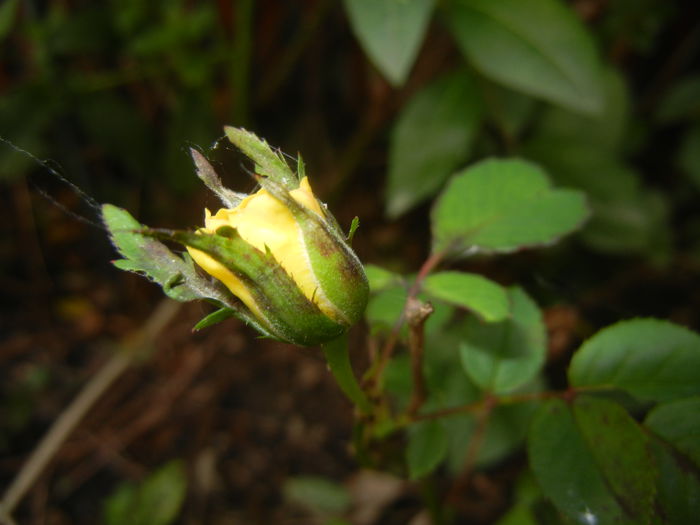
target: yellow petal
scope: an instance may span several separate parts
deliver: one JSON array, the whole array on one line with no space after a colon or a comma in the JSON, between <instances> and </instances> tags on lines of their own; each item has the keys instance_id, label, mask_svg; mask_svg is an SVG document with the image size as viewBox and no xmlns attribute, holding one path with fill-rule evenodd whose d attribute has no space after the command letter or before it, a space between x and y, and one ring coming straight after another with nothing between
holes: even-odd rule
<instances>
[{"instance_id":1,"label":"yellow petal","mask_svg":"<svg viewBox=\"0 0 700 525\"><path fill-rule=\"evenodd\" d=\"M337 317L337 310L322 291L314 274L307 254L302 233L291 211L262 188L256 193L247 197L234 209L220 209L214 216L206 209L205 228L199 231L213 233L222 226L231 226L237 230L242 239L261 251L269 249L277 261L293 279L306 297L316 303L323 313L332 318ZM206 254L188 248L196 262L208 273L221 281L258 316L260 312L251 295L240 281L228 270ZM306 177L300 181L299 188L290 191L290 195L300 204L323 217L322 209L314 195Z\"/></svg>"}]
</instances>

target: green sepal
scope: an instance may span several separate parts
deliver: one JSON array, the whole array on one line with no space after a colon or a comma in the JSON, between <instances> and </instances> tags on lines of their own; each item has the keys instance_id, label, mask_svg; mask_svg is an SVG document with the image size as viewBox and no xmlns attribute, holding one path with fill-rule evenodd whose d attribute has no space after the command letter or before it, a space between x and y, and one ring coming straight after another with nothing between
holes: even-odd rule
<instances>
[{"instance_id":1,"label":"green sepal","mask_svg":"<svg viewBox=\"0 0 700 525\"><path fill-rule=\"evenodd\" d=\"M244 129L225 126L224 130L229 141L239 149L256 164L256 173L266 176L291 190L299 187L299 179L292 171L281 154L274 152L267 142L261 139L254 134Z\"/></svg>"},{"instance_id":2,"label":"green sepal","mask_svg":"<svg viewBox=\"0 0 700 525\"><path fill-rule=\"evenodd\" d=\"M223 225L215 234L200 234L183 231L166 232L158 230L152 230L147 233L159 238L171 240L206 253L228 269L241 281L251 294L263 317L256 320L265 327L264 333L275 339L304 346L312 346L337 337L345 331L345 327L331 320L321 312L317 305L305 297L294 281L279 264L269 251L262 252L242 239L235 229Z\"/></svg>"},{"instance_id":3,"label":"green sepal","mask_svg":"<svg viewBox=\"0 0 700 525\"><path fill-rule=\"evenodd\" d=\"M338 321L348 326L360 321L366 307L369 295L369 284L362 265L358 258L346 242L341 231L333 227L331 223L322 219L319 215L298 203L283 186L270 179L258 177L260 185L290 210L301 229L310 263L315 276L327 298L334 304L338 313Z\"/></svg>"},{"instance_id":4,"label":"green sepal","mask_svg":"<svg viewBox=\"0 0 700 525\"><path fill-rule=\"evenodd\" d=\"M110 204L103 204L102 209L103 221L110 233L111 239L116 249L125 258L112 262L117 268L142 275L161 286L165 294L174 299L183 302L199 299L208 300L221 307L225 307L231 310L235 316L247 324L251 325L266 336L273 337L269 329L262 325L242 303L228 291L222 283L206 276L201 276L188 254L177 255L155 238L171 239L162 232L156 235L153 230L146 228L130 215L127 211Z\"/></svg>"},{"instance_id":5,"label":"green sepal","mask_svg":"<svg viewBox=\"0 0 700 525\"><path fill-rule=\"evenodd\" d=\"M143 234L144 227L125 210L110 204L104 204L101 209L103 221L108 230L114 246L124 259L114 261L114 265L120 269L141 274L162 286L166 295L176 300L184 302L203 298L212 299L225 304L228 298L224 288L198 275L191 260L175 254L162 243L151 237Z\"/></svg>"},{"instance_id":6,"label":"green sepal","mask_svg":"<svg viewBox=\"0 0 700 525\"><path fill-rule=\"evenodd\" d=\"M218 175L207 159L200 152L193 148L190 148L190 153L196 168L197 175L208 188L217 195L227 208L233 208L237 207L246 195L241 193L234 192L223 185Z\"/></svg>"},{"instance_id":7,"label":"green sepal","mask_svg":"<svg viewBox=\"0 0 700 525\"><path fill-rule=\"evenodd\" d=\"M359 227L360 223L359 219L356 215L353 219L348 233L346 239L349 244L351 244L355 233Z\"/></svg>"},{"instance_id":8,"label":"green sepal","mask_svg":"<svg viewBox=\"0 0 700 525\"><path fill-rule=\"evenodd\" d=\"M203 318L193 327L193 331L198 331L221 322L232 317L236 317L236 312L229 308L225 307L217 310L209 314Z\"/></svg>"}]
</instances>

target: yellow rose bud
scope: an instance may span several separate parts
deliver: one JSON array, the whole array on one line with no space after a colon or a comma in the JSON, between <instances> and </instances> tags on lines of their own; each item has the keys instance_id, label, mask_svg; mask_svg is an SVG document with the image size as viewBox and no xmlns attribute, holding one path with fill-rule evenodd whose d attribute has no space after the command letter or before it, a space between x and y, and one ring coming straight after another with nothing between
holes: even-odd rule
<instances>
[{"instance_id":1,"label":"yellow rose bud","mask_svg":"<svg viewBox=\"0 0 700 525\"><path fill-rule=\"evenodd\" d=\"M213 215L205 209L205 227L192 234L175 239L184 244L196 264L208 274L225 285L228 290L243 303L259 324L258 328L267 335L284 341L308 345L320 343L338 336L361 317L368 297L368 283L361 264L344 239L334 219L314 195L306 176L295 177L266 144L247 132L227 127L227 135L248 155L252 145L261 149L252 152L257 165L270 171L258 179L263 188L251 195L243 196L222 188L213 169L199 152L192 151L199 175L230 207L222 208ZM259 151L274 157L260 158Z\"/></svg>"}]
</instances>

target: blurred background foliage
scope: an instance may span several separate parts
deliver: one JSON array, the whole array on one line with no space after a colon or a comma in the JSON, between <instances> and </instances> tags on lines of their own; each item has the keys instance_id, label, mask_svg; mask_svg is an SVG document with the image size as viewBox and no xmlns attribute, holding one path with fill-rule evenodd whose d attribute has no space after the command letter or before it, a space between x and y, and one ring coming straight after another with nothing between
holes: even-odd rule
<instances>
[{"instance_id":1,"label":"blurred background foliage","mask_svg":"<svg viewBox=\"0 0 700 525\"><path fill-rule=\"evenodd\" d=\"M558 185L585 190L594 215L582 231L555 249L470 266L507 284L521 282L544 308L550 335L550 363L555 371L581 337L623 316L654 315L700 328L700 68L700 8L693 0L367 0L280 2L269 0L102 0L4 0L0 5L0 137L44 160L93 197L127 208L145 224L185 228L200 223L203 205L215 205L198 183L186 151L191 144L206 149L220 139L222 125L246 126L292 155L302 151L318 195L329 204L345 227L356 214L363 222L355 242L362 259L405 272L416 269L428 250L428 205L454 171L487 155L524 157L543 166ZM112 271L106 261L114 256L103 234L50 205L38 193L47 193L62 206L94 221L94 210L86 209L75 194L28 155L0 143L0 180L5 218L1 227L0 262L3 289L0 363L8 379L2 387L0 450L12 458L2 465L2 480L9 480L22 459L95 365L94 342L120 338L148 315L160 291ZM184 496L182 464L165 462L195 452L156 439L131 451L145 465L140 469L125 468L89 494L109 499L105 523L119 523L128 505L145 507L165 489L179 505ZM350 463L346 458L331 466L296 465L271 478L244 514L251 520L271 516L265 505L283 502L280 478L295 473L346 477ZM311 512L320 521L347 507L337 488L315 481L286 488L296 502L332 492L333 512ZM218 149L211 154L227 183L240 191L253 189L236 156ZM63 523L93 523L74 509L83 493L65 489L74 503L53 503ZM162 378L174 366L156 357L148 377ZM228 379L213 404L242 393ZM145 516L143 523L169 523L178 513L169 506L162 517ZM406 377L399 358L390 374L398 391ZM348 428L331 419L326 432L343 440ZM302 353L299 367L320 365L315 357ZM233 486L242 501L251 501L244 482ZM63 474L78 476L69 467L76 454L61 462ZM213 348L226 337L220 329L209 336ZM245 355L260 360L251 370L279 357ZM153 391L138 388L132 395L146 400ZM499 512L488 513L471 516L481 524ZM192 419L170 424L182 431Z\"/></svg>"}]
</instances>

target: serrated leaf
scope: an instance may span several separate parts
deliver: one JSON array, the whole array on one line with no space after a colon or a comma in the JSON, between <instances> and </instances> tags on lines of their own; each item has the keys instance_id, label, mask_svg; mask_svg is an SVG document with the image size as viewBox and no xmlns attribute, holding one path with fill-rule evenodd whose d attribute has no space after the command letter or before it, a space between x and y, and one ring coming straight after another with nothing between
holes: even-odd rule
<instances>
[{"instance_id":1,"label":"serrated leaf","mask_svg":"<svg viewBox=\"0 0 700 525\"><path fill-rule=\"evenodd\" d=\"M491 322L501 321L509 315L509 302L506 290L496 283L479 275L462 272L452 271L448 272L441 272L430 275L424 280L423 289L428 296L470 310L486 321Z\"/></svg>"},{"instance_id":2,"label":"serrated leaf","mask_svg":"<svg viewBox=\"0 0 700 525\"><path fill-rule=\"evenodd\" d=\"M501 322L485 324L474 318L466 319L465 337L460 346L460 353L462 365L468 376L481 388L497 394L509 392L533 379L539 372L544 363L546 351L546 334L540 310L521 288L509 288L508 293L510 318Z\"/></svg>"},{"instance_id":3,"label":"serrated leaf","mask_svg":"<svg viewBox=\"0 0 700 525\"><path fill-rule=\"evenodd\" d=\"M345 0L344 4L353 30L369 58L392 85L399 86L403 84L412 66L424 37L434 6L434 0Z\"/></svg>"},{"instance_id":4,"label":"serrated leaf","mask_svg":"<svg viewBox=\"0 0 700 525\"><path fill-rule=\"evenodd\" d=\"M700 336L680 326L658 319L637 319L621 322L600 331L585 343L574 355L568 372L571 385L575 387L624 390L641 401L666 401L700 394Z\"/></svg>"},{"instance_id":5,"label":"serrated leaf","mask_svg":"<svg viewBox=\"0 0 700 525\"><path fill-rule=\"evenodd\" d=\"M676 449L690 458L700 468L700 395L688 398L681 399L662 404L653 409L645 420L645 425L667 442L673 445Z\"/></svg>"},{"instance_id":6,"label":"serrated leaf","mask_svg":"<svg viewBox=\"0 0 700 525\"><path fill-rule=\"evenodd\" d=\"M465 72L456 72L437 80L416 94L403 109L392 129L389 154L389 166L386 201L387 215L392 218L398 217L419 203L435 194L444 182L467 157L480 121L480 108L479 95L469 74Z\"/></svg>"},{"instance_id":7,"label":"serrated leaf","mask_svg":"<svg viewBox=\"0 0 700 525\"><path fill-rule=\"evenodd\" d=\"M446 14L449 27L460 48L470 62L484 75L509 87L583 113L596 113L601 109L603 96L600 81L600 62L592 37L571 9L558 0L531 0L527 2L520 0L456 0L450 3Z\"/></svg>"},{"instance_id":8,"label":"serrated leaf","mask_svg":"<svg viewBox=\"0 0 700 525\"><path fill-rule=\"evenodd\" d=\"M447 454L448 448L448 437L444 427L441 422L435 421L429 421L414 425L409 434L408 443L406 450L406 459L411 479L419 479L431 473L440 464Z\"/></svg>"},{"instance_id":9,"label":"serrated leaf","mask_svg":"<svg viewBox=\"0 0 700 525\"><path fill-rule=\"evenodd\" d=\"M543 405L533 421L528 438L528 450L531 467L542 490L557 508L576 523L609 523L632 525L649 522L654 491L653 478L653 464L646 448L647 441L642 431L620 406L608 401L582 398L576 400L572 407L557 399ZM621 487L624 482L630 485Z\"/></svg>"},{"instance_id":10,"label":"serrated leaf","mask_svg":"<svg viewBox=\"0 0 700 525\"><path fill-rule=\"evenodd\" d=\"M479 252L508 252L519 248L550 243L581 226L588 214L584 196L580 191L552 188L546 174L538 166L519 159L506 160L488 159L458 173L449 183L438 199L432 211L433 251L460 254Z\"/></svg>"}]
</instances>

